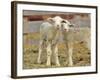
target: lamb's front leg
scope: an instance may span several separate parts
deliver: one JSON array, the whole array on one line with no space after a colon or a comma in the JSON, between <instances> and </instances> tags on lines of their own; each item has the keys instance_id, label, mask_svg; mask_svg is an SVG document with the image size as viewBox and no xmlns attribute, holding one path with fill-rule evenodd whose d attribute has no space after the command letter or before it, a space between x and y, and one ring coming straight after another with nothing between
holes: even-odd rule
<instances>
[{"instance_id":1,"label":"lamb's front leg","mask_svg":"<svg viewBox=\"0 0 100 80\"><path fill-rule=\"evenodd\" d=\"M47 61L46 65L49 66L51 65L51 56L52 52L51 47L51 43L48 43L47 48Z\"/></svg>"},{"instance_id":2,"label":"lamb's front leg","mask_svg":"<svg viewBox=\"0 0 100 80\"><path fill-rule=\"evenodd\" d=\"M58 55L58 45L56 44L54 48L54 52L55 60L57 66L60 66Z\"/></svg>"},{"instance_id":3,"label":"lamb's front leg","mask_svg":"<svg viewBox=\"0 0 100 80\"><path fill-rule=\"evenodd\" d=\"M73 58L72 60L73 52L73 43L68 43L68 66L73 66Z\"/></svg>"},{"instance_id":4,"label":"lamb's front leg","mask_svg":"<svg viewBox=\"0 0 100 80\"><path fill-rule=\"evenodd\" d=\"M43 44L43 40L41 40L39 46L39 51L37 61L38 64L42 63L41 62L40 57L41 59L42 48Z\"/></svg>"}]
</instances>

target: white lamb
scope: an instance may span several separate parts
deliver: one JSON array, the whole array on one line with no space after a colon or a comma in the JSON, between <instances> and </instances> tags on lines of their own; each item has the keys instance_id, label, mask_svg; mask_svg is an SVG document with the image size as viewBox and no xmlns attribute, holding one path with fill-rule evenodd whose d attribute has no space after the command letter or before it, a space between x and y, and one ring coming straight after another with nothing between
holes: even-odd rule
<instances>
[{"instance_id":1,"label":"white lamb","mask_svg":"<svg viewBox=\"0 0 100 80\"><path fill-rule=\"evenodd\" d=\"M37 62L40 63L41 63L41 58L40 60L42 52L44 46L46 46L47 56L47 60L46 64L47 66L51 65L51 58L52 52L54 54L55 58L55 62L57 66L61 66L60 65L58 57L58 42L61 28L61 24L62 18L58 16L56 16L52 18L48 18L46 22L42 23L40 26L40 39L39 52Z\"/></svg>"}]
</instances>

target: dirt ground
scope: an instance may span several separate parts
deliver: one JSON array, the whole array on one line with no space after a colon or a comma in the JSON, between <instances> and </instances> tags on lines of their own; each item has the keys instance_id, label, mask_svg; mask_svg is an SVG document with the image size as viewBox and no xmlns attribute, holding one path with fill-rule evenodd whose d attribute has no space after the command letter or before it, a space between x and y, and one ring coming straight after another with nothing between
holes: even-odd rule
<instances>
[{"instance_id":1,"label":"dirt ground","mask_svg":"<svg viewBox=\"0 0 100 80\"><path fill-rule=\"evenodd\" d=\"M23 37L24 35L24 39L23 50L24 48L23 57L23 69L27 69L42 68L48 68L46 65L46 51L44 50L42 54L41 59L42 63L41 64L37 64L38 51L39 35L38 33L31 33L29 34L24 34ZM91 64L91 60L90 56L91 58L90 54L91 56L90 50L88 50L87 46L86 48L86 43L84 42L77 42L79 43L74 43L73 56L73 63L74 63L73 67L78 66L90 66ZM63 43L59 43L59 47L57 48L59 48L58 55L61 66L59 67L68 67L68 65L66 65L67 56L67 52L65 51L67 51L65 47L65 44ZM54 59L52 54L52 63L50 67L49 65L50 69L52 67L57 67L55 64Z\"/></svg>"}]
</instances>

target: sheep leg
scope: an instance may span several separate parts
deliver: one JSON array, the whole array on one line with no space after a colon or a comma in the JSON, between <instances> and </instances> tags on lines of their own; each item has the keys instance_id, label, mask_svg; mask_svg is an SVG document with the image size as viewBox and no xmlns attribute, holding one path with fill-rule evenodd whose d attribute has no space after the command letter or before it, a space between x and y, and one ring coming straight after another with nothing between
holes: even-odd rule
<instances>
[{"instance_id":1,"label":"sheep leg","mask_svg":"<svg viewBox=\"0 0 100 80\"><path fill-rule=\"evenodd\" d=\"M68 43L68 66L73 66L72 53L73 55L73 47L72 43Z\"/></svg>"},{"instance_id":2,"label":"sheep leg","mask_svg":"<svg viewBox=\"0 0 100 80\"><path fill-rule=\"evenodd\" d=\"M51 49L51 45L52 44L48 43L47 50L47 61L46 65L49 66L51 65L51 56L52 52Z\"/></svg>"},{"instance_id":3,"label":"sheep leg","mask_svg":"<svg viewBox=\"0 0 100 80\"><path fill-rule=\"evenodd\" d=\"M55 44L54 53L56 64L57 66L61 66L60 65L58 57L58 46L56 45Z\"/></svg>"},{"instance_id":4,"label":"sheep leg","mask_svg":"<svg viewBox=\"0 0 100 80\"><path fill-rule=\"evenodd\" d=\"M41 40L39 46L39 50L37 62L39 65L41 62L40 57L41 59L42 48L43 40Z\"/></svg>"}]
</instances>

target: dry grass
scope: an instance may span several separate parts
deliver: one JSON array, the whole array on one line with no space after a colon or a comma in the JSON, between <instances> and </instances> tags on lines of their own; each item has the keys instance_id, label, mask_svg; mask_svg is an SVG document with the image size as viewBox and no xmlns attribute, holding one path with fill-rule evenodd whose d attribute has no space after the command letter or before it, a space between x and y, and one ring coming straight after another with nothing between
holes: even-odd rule
<instances>
[{"instance_id":1,"label":"dry grass","mask_svg":"<svg viewBox=\"0 0 100 80\"><path fill-rule=\"evenodd\" d=\"M41 64L37 64L38 50L39 35L38 33L29 33L31 34L24 35L24 49L23 56L24 54L23 61L23 68L25 69L40 68L47 68L46 63L46 51L44 50L42 54L41 59L42 63ZM78 42L80 43L74 43L73 58L74 66L90 66L91 62L90 55L91 54L89 50L87 49L85 45L87 43L83 42ZM61 66L59 67L67 67L66 61L67 59L67 49L65 48L65 44L63 43L59 43L59 54L58 54ZM54 59L52 54L52 65L48 67L58 67L54 64L54 62L55 64ZM32 41L37 41L37 42L36 44L29 42Z\"/></svg>"}]
</instances>

